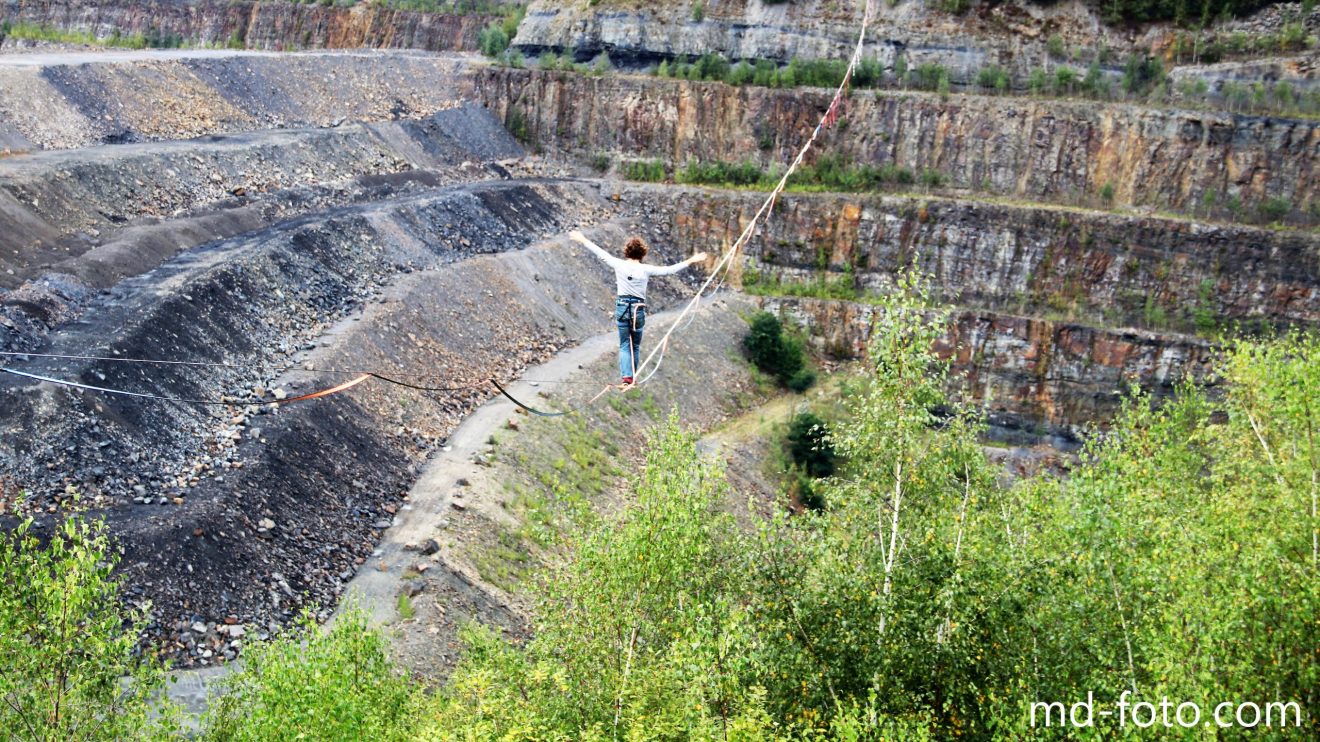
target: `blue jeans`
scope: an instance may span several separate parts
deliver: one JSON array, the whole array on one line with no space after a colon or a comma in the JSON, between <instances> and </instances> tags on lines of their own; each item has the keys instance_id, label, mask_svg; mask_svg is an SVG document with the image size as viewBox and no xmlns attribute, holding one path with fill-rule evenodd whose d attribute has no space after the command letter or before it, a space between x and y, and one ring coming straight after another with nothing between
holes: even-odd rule
<instances>
[{"instance_id":1,"label":"blue jeans","mask_svg":"<svg viewBox=\"0 0 1320 742\"><path fill-rule=\"evenodd\" d=\"M640 362L642 333L645 324L646 310L644 300L631 296L621 296L616 300L615 317L619 338L619 368L621 378L630 378L634 376L636 365Z\"/></svg>"}]
</instances>

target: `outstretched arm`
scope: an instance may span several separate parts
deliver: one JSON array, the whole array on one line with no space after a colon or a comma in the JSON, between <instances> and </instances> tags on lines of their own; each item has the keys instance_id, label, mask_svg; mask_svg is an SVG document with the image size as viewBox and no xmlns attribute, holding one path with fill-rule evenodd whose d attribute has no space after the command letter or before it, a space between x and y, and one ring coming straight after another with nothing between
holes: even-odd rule
<instances>
[{"instance_id":1,"label":"outstretched arm","mask_svg":"<svg viewBox=\"0 0 1320 742\"><path fill-rule=\"evenodd\" d=\"M676 273L695 263L701 262L706 260L708 256L705 252L699 252L684 261L667 266L646 267L649 275L668 275Z\"/></svg>"},{"instance_id":2,"label":"outstretched arm","mask_svg":"<svg viewBox=\"0 0 1320 742\"><path fill-rule=\"evenodd\" d=\"M619 259L611 255L595 243L590 240L580 231L576 230L569 233L570 238L582 244L603 261L613 267Z\"/></svg>"}]
</instances>

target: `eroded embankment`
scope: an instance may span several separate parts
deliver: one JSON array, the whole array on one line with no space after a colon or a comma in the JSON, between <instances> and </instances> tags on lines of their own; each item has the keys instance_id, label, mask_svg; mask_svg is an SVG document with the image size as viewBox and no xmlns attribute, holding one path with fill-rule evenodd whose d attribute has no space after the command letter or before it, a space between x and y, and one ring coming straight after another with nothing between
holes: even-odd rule
<instances>
[{"instance_id":1,"label":"eroded embankment","mask_svg":"<svg viewBox=\"0 0 1320 742\"><path fill-rule=\"evenodd\" d=\"M421 119L345 125L334 128L261 131L151 144L108 145L69 151L50 151L0 161L0 230L7 234L7 250L0 254L0 287L12 288L45 272L69 275L92 288L106 288L119 279L145 271L175 253L201 243L248 232L301 213L386 197L402 190L501 176L502 170L483 163L523 155L520 147L479 108L456 106Z\"/></svg>"},{"instance_id":2,"label":"eroded embankment","mask_svg":"<svg viewBox=\"0 0 1320 742\"><path fill-rule=\"evenodd\" d=\"M1018 198L1062 202L1097 196L1109 184L1114 203L1189 212L1207 202L1227 204L1234 199L1249 207L1275 197L1298 207L1320 200L1320 123L1308 120L1174 110L1076 100L962 95L943 100L932 93L856 91L848 100L843 124L827 131L819 149L863 163L893 164L917 173L933 170L953 186ZM476 92L484 103L540 146L586 157L601 153L628 158L658 158L679 166L691 160L751 161L764 166L784 164L810 133L831 99L832 91L804 89L781 90L619 75L599 77L535 70L487 68L475 71Z\"/></svg>"},{"instance_id":3,"label":"eroded embankment","mask_svg":"<svg viewBox=\"0 0 1320 742\"><path fill-rule=\"evenodd\" d=\"M153 601L156 638L191 662L221 653L220 637L191 630L192 624L233 620L256 626L287 618L305 602L328 605L369 552L416 475L416 466L466 412L491 394L486 379L516 377L522 368L597 330L608 313L609 278L595 259L562 243L510 254L547 236L609 219L613 210L590 183L500 181L423 192L297 218L254 233L192 250L91 300L83 319L52 335L41 351L224 362L235 367L140 366L97 361L30 361L23 369L118 388L191 398L224 396L234 404L218 408L89 395L24 380L3 382L3 466L12 506L31 512L73 497L105 514L125 550L123 568L134 595ZM363 368L426 374L408 379L456 390L431 396L373 382L344 395L276 410L240 404L331 385L347 378L328 370ZM671 295L661 284L653 292L656 303Z\"/></svg>"},{"instance_id":4,"label":"eroded embankment","mask_svg":"<svg viewBox=\"0 0 1320 742\"><path fill-rule=\"evenodd\" d=\"M38 55L39 64L28 63L23 56L0 56L0 140L7 152L88 147L98 144L164 140L265 129L331 125L337 122L419 118L450 107L462 98L470 101L469 84L461 73L469 63L464 57L401 53L325 52L284 55L245 52L185 51Z\"/></svg>"}]
</instances>

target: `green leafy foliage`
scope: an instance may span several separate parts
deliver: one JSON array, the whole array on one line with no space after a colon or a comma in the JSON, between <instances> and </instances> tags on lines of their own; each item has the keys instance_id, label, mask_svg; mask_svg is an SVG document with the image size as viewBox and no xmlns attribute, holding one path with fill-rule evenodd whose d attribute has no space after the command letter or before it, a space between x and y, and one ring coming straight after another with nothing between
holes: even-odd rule
<instances>
[{"instance_id":1,"label":"green leafy foliage","mask_svg":"<svg viewBox=\"0 0 1320 742\"><path fill-rule=\"evenodd\" d=\"M484 55L494 58L500 56L508 49L510 42L510 37L501 24L495 23L481 30L478 35L478 47Z\"/></svg>"},{"instance_id":2,"label":"green leafy foliage","mask_svg":"<svg viewBox=\"0 0 1320 742\"><path fill-rule=\"evenodd\" d=\"M882 165L854 164L845 156L836 154L822 154L814 162L800 166L789 179L786 189L794 191L834 191L863 192L914 184L916 179L910 170L891 164ZM783 173L774 167L763 168L750 161L735 163L719 161L691 161L675 173L675 180L681 183L764 189L770 189L777 185Z\"/></svg>"},{"instance_id":3,"label":"green leafy foliage","mask_svg":"<svg viewBox=\"0 0 1320 742\"><path fill-rule=\"evenodd\" d=\"M786 384L807 366L801 342L794 337L784 333L782 323L778 317L768 312L760 312L753 317L748 335L744 338L743 347L752 363L761 371L777 378L781 384Z\"/></svg>"},{"instance_id":4,"label":"green leafy foliage","mask_svg":"<svg viewBox=\"0 0 1320 742\"><path fill-rule=\"evenodd\" d=\"M739 572L728 568L737 558L737 530L732 518L713 509L728 493L721 473L696 453L694 437L679 431L673 419L649 440L646 467L636 485L637 499L619 518L589 533L578 545L575 559L556 573L536 610L535 637L521 650L483 629L469 628L464 635L469 650L437 705L432 727L421 735L423 739L723 739L722 731L740 730L740 739L759 739L773 727L762 710L763 696L746 685L749 658L739 651L748 642L748 632L734 597L741 592Z\"/></svg>"},{"instance_id":5,"label":"green leafy foliage","mask_svg":"<svg viewBox=\"0 0 1320 742\"><path fill-rule=\"evenodd\" d=\"M627 179L647 182L660 182L666 179L666 168L663 160L651 160L649 161L631 161L624 163L623 169L624 175Z\"/></svg>"},{"instance_id":6,"label":"green leafy foliage","mask_svg":"<svg viewBox=\"0 0 1320 742\"><path fill-rule=\"evenodd\" d=\"M372 740L407 739L417 701L404 678L390 664L385 636L368 626L366 612L349 605L328 628L319 627L311 613L304 613L299 622L280 636L245 647L243 668L224 680L221 694L206 716L204 739L219 742L256 742L273 739Z\"/></svg>"},{"instance_id":7,"label":"green leafy foliage","mask_svg":"<svg viewBox=\"0 0 1320 742\"><path fill-rule=\"evenodd\" d=\"M801 394L814 385L817 379L817 375L815 371L809 368L803 368L793 374L788 379L785 384L790 390Z\"/></svg>"},{"instance_id":8,"label":"green leafy foliage","mask_svg":"<svg viewBox=\"0 0 1320 742\"><path fill-rule=\"evenodd\" d=\"M0 726L8 738L32 740L75 740L168 739L178 713L167 704L154 700L164 685L164 666L136 652L138 638L146 624L144 612L121 607L118 582L112 577L115 558L109 550L103 526L74 517L59 524L45 547L32 534L32 522L21 523L0 545L0 700Z\"/></svg>"},{"instance_id":9,"label":"green leafy foliage","mask_svg":"<svg viewBox=\"0 0 1320 742\"><path fill-rule=\"evenodd\" d=\"M943 65L932 63L923 63L914 68L909 72L907 80L910 85L918 89L935 91L943 86L947 89L949 77L947 69Z\"/></svg>"},{"instance_id":10,"label":"green leafy foliage","mask_svg":"<svg viewBox=\"0 0 1320 742\"><path fill-rule=\"evenodd\" d=\"M1260 204L1259 209L1261 219L1265 222L1276 222L1281 220L1287 216L1292 210L1292 206L1291 202L1283 198L1274 197L1267 199Z\"/></svg>"},{"instance_id":11,"label":"green leafy foliage","mask_svg":"<svg viewBox=\"0 0 1320 742\"><path fill-rule=\"evenodd\" d=\"M1157 57L1137 55L1130 55L1125 64L1122 85L1124 90L1131 94L1138 94L1145 93L1164 81L1165 75L1162 62Z\"/></svg>"},{"instance_id":12,"label":"green leafy foliage","mask_svg":"<svg viewBox=\"0 0 1320 742\"><path fill-rule=\"evenodd\" d=\"M988 91L1007 92L1011 84L1011 77L1007 71L996 65L992 65L979 70L977 78L977 85Z\"/></svg>"},{"instance_id":13,"label":"green leafy foliage","mask_svg":"<svg viewBox=\"0 0 1320 742\"><path fill-rule=\"evenodd\" d=\"M847 62L835 59L791 59L788 64L782 66L770 60L742 60L735 64L719 53L708 53L699 57L664 61L656 68L655 75L695 81L717 81L737 86L752 85L765 87L788 88L800 86L835 88L842 82L847 69ZM851 86L859 88L874 87L883 83L883 65L877 60L868 58L860 61L851 80Z\"/></svg>"},{"instance_id":14,"label":"green leafy foliage","mask_svg":"<svg viewBox=\"0 0 1320 742\"><path fill-rule=\"evenodd\" d=\"M836 464L836 456L827 425L823 419L810 412L802 412L792 417L786 437L792 462L808 475L817 478L834 475Z\"/></svg>"}]
</instances>

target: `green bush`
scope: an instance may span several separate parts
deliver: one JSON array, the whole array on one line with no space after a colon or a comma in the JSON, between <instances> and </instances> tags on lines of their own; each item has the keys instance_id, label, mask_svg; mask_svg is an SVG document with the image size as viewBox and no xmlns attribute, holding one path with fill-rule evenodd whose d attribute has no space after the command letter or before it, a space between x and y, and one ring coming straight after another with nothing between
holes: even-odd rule
<instances>
[{"instance_id":1,"label":"green bush","mask_svg":"<svg viewBox=\"0 0 1320 742\"><path fill-rule=\"evenodd\" d=\"M519 109L511 107L507 111L506 127L510 134L522 144L530 144L534 143L534 138L531 126L525 114Z\"/></svg>"},{"instance_id":2,"label":"green bush","mask_svg":"<svg viewBox=\"0 0 1320 742\"><path fill-rule=\"evenodd\" d=\"M810 476L816 478L832 476L836 468L836 454L831 441L828 427L824 420L810 412L802 412L794 416L790 422L786 438L792 462Z\"/></svg>"},{"instance_id":3,"label":"green bush","mask_svg":"<svg viewBox=\"0 0 1320 742\"><path fill-rule=\"evenodd\" d=\"M1122 86L1125 91L1131 94L1145 94L1164 82L1165 76L1162 62L1156 57L1138 55L1134 54L1129 56L1125 64Z\"/></svg>"},{"instance_id":4,"label":"green bush","mask_svg":"<svg viewBox=\"0 0 1320 742\"><path fill-rule=\"evenodd\" d=\"M1040 69L1035 69L1030 73L1028 85L1031 92L1036 95L1044 94L1047 83L1045 72Z\"/></svg>"},{"instance_id":5,"label":"green bush","mask_svg":"<svg viewBox=\"0 0 1320 742\"><path fill-rule=\"evenodd\" d=\"M1060 66L1055 71L1053 86L1055 92L1062 95L1070 95L1075 92L1079 82L1079 76L1076 70L1068 67Z\"/></svg>"},{"instance_id":6,"label":"green bush","mask_svg":"<svg viewBox=\"0 0 1320 742\"><path fill-rule=\"evenodd\" d=\"M1058 34L1053 34L1047 40L1047 50L1050 56L1056 59L1062 59L1065 55L1065 47L1063 38Z\"/></svg>"},{"instance_id":7,"label":"green bush","mask_svg":"<svg viewBox=\"0 0 1320 742\"><path fill-rule=\"evenodd\" d=\"M0 542L0 699L0 728L15 739L46 740L84 740L171 739L178 711L156 699L162 692L166 671L161 663L137 651L137 643L147 624L144 612L123 607L118 583L112 575L117 558L109 548L104 526L74 516L59 524L44 548L33 534L30 520L21 524Z\"/></svg>"},{"instance_id":8,"label":"green bush","mask_svg":"<svg viewBox=\"0 0 1320 742\"><path fill-rule=\"evenodd\" d=\"M1081 89L1088 95L1098 98L1108 98L1110 94L1109 84L1102 71L1098 60L1091 63L1086 74L1081 83Z\"/></svg>"},{"instance_id":9,"label":"green bush","mask_svg":"<svg viewBox=\"0 0 1320 742\"><path fill-rule=\"evenodd\" d=\"M790 483L793 491L796 495L799 502L807 509L816 512L822 512L827 506L822 487L818 486L814 479L808 475L801 472L794 472Z\"/></svg>"},{"instance_id":10,"label":"green bush","mask_svg":"<svg viewBox=\"0 0 1320 742\"><path fill-rule=\"evenodd\" d=\"M391 666L386 637L369 626L366 612L351 605L343 609L330 628L319 627L311 613L304 613L297 625L269 641L247 644L242 668L221 682L222 695L211 706L204 721L204 739L216 742L260 742L273 739L372 740L410 739L416 704L409 682Z\"/></svg>"},{"instance_id":11,"label":"green bush","mask_svg":"<svg viewBox=\"0 0 1320 742\"><path fill-rule=\"evenodd\" d=\"M979 70L977 77L977 85L985 90L1003 93L1010 89L1011 79L1007 71L995 64Z\"/></svg>"},{"instance_id":12,"label":"green bush","mask_svg":"<svg viewBox=\"0 0 1320 742\"><path fill-rule=\"evenodd\" d=\"M1275 222L1280 221L1286 217L1292 210L1292 203L1288 200L1283 198L1276 197L1267 199L1259 204L1258 209L1261 220L1267 222Z\"/></svg>"},{"instance_id":13,"label":"green bush","mask_svg":"<svg viewBox=\"0 0 1320 742\"><path fill-rule=\"evenodd\" d=\"M660 160L652 160L650 161L631 161L624 164L624 175L627 179L645 182L660 182L666 179L666 170L664 162Z\"/></svg>"},{"instance_id":14,"label":"green bush","mask_svg":"<svg viewBox=\"0 0 1320 742\"><path fill-rule=\"evenodd\" d=\"M913 69L909 76L910 84L919 89L935 91L943 85L948 86L948 71L943 65L932 63L924 63Z\"/></svg>"},{"instance_id":15,"label":"green bush","mask_svg":"<svg viewBox=\"0 0 1320 742\"><path fill-rule=\"evenodd\" d=\"M510 42L510 36L499 23L493 23L478 33L478 47L485 56L493 58L498 57L508 49Z\"/></svg>"},{"instance_id":16,"label":"green bush","mask_svg":"<svg viewBox=\"0 0 1320 742\"><path fill-rule=\"evenodd\" d=\"M795 338L784 333L781 321L774 315L768 312L760 312L752 318L749 334L744 338L743 345L750 361L761 371L775 377L780 383L785 385L807 366L801 343Z\"/></svg>"},{"instance_id":17,"label":"green bush","mask_svg":"<svg viewBox=\"0 0 1320 742\"><path fill-rule=\"evenodd\" d=\"M787 380L786 385L789 389L797 393L802 393L814 385L817 379L817 375L815 371L808 368L804 368L795 373Z\"/></svg>"}]
</instances>

